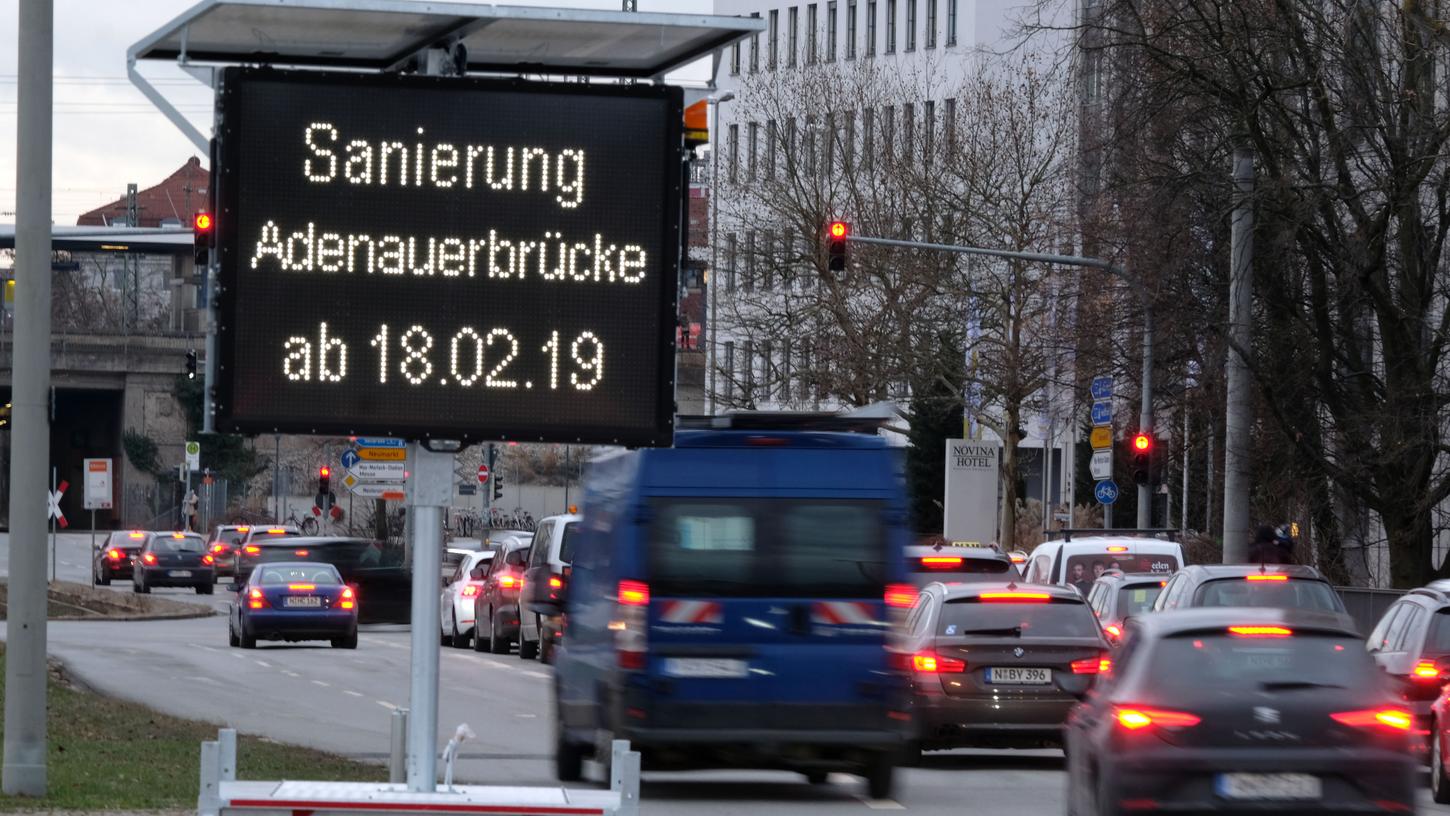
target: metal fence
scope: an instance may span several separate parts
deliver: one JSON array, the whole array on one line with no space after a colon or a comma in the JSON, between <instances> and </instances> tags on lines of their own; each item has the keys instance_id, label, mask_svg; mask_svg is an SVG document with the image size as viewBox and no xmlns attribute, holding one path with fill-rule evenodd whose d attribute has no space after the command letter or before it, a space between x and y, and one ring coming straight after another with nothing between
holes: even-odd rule
<instances>
[{"instance_id":1,"label":"metal fence","mask_svg":"<svg viewBox=\"0 0 1450 816\"><path fill-rule=\"evenodd\" d=\"M1355 621L1361 633L1367 635L1389 607L1404 594L1404 590L1352 587L1335 587L1348 612Z\"/></svg>"}]
</instances>

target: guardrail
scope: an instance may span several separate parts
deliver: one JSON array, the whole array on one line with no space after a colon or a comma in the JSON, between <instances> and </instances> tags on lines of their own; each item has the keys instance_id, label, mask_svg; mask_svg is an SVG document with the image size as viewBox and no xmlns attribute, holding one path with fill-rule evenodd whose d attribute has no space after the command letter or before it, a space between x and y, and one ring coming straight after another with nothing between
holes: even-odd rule
<instances>
[{"instance_id":1,"label":"guardrail","mask_svg":"<svg viewBox=\"0 0 1450 816\"><path fill-rule=\"evenodd\" d=\"M506 814L545 813L563 816L639 816L640 757L624 740L612 742L611 786L608 791L524 786L439 786L433 791L409 791L404 784L300 781L237 781L236 731L222 728L216 741L206 741L201 744L200 785L197 809L199 816L290 816L299 812L322 816L346 816L352 814Z\"/></svg>"}]
</instances>

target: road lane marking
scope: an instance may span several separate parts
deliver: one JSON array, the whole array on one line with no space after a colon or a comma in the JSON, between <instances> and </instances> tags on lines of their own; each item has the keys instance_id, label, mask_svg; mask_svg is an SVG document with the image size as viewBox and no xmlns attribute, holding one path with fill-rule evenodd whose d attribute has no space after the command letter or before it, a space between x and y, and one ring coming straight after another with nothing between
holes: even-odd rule
<instances>
[{"instance_id":1,"label":"road lane marking","mask_svg":"<svg viewBox=\"0 0 1450 816\"><path fill-rule=\"evenodd\" d=\"M538 715L533 713L516 713L515 717L519 718L528 719L532 719L537 718Z\"/></svg>"},{"instance_id":2,"label":"road lane marking","mask_svg":"<svg viewBox=\"0 0 1450 816\"><path fill-rule=\"evenodd\" d=\"M299 678L301 674L288 670L284 669L280 671L285 675L295 678Z\"/></svg>"},{"instance_id":3,"label":"road lane marking","mask_svg":"<svg viewBox=\"0 0 1450 816\"><path fill-rule=\"evenodd\" d=\"M272 664L265 661L258 660L253 661L258 665L265 668L273 668Z\"/></svg>"},{"instance_id":4,"label":"road lane marking","mask_svg":"<svg viewBox=\"0 0 1450 816\"><path fill-rule=\"evenodd\" d=\"M323 687L330 687L331 684L326 682L314 679L311 682L316 685Z\"/></svg>"},{"instance_id":5,"label":"road lane marking","mask_svg":"<svg viewBox=\"0 0 1450 816\"><path fill-rule=\"evenodd\" d=\"M232 657L242 660L246 660L247 658L245 655L237 652L232 652Z\"/></svg>"},{"instance_id":6,"label":"road lane marking","mask_svg":"<svg viewBox=\"0 0 1450 816\"><path fill-rule=\"evenodd\" d=\"M525 676L542 679L548 679L550 675L546 673L534 671L526 671L528 670L522 672Z\"/></svg>"},{"instance_id":7,"label":"road lane marking","mask_svg":"<svg viewBox=\"0 0 1450 816\"><path fill-rule=\"evenodd\" d=\"M361 693L356 691L350 690L344 690L344 693L356 697L361 698L365 696Z\"/></svg>"},{"instance_id":8,"label":"road lane marking","mask_svg":"<svg viewBox=\"0 0 1450 816\"><path fill-rule=\"evenodd\" d=\"M398 707L388 702L380 700L374 701L379 705L390 710L396 710Z\"/></svg>"},{"instance_id":9,"label":"road lane marking","mask_svg":"<svg viewBox=\"0 0 1450 816\"><path fill-rule=\"evenodd\" d=\"M871 799L858 796L858 799L870 809L877 810L904 810L907 808L900 803L892 799Z\"/></svg>"}]
</instances>

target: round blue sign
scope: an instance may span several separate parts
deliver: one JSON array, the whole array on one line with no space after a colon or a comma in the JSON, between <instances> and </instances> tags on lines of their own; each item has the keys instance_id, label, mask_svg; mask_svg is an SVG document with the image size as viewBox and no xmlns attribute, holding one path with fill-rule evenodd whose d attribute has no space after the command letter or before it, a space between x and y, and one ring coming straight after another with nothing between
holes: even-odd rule
<instances>
[{"instance_id":1,"label":"round blue sign","mask_svg":"<svg viewBox=\"0 0 1450 816\"><path fill-rule=\"evenodd\" d=\"M1118 488L1115 482L1107 480L1096 482L1094 490L1094 496L1099 503L1106 505L1114 503L1117 499L1119 494Z\"/></svg>"}]
</instances>

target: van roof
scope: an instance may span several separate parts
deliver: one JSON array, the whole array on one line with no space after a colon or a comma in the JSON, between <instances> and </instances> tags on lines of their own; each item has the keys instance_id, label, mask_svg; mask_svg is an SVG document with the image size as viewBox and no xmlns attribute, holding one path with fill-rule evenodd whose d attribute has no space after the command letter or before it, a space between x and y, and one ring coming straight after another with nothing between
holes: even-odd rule
<instances>
[{"instance_id":1,"label":"van roof","mask_svg":"<svg viewBox=\"0 0 1450 816\"><path fill-rule=\"evenodd\" d=\"M1045 542L1039 546L1059 545L1065 549L1070 547L1087 549L1102 548L1109 546L1128 546L1136 550L1160 547L1169 551L1180 551L1182 546L1177 542L1156 538L1114 535L1101 535L1103 536L1075 537L1070 540L1057 540Z\"/></svg>"},{"instance_id":2,"label":"van roof","mask_svg":"<svg viewBox=\"0 0 1450 816\"><path fill-rule=\"evenodd\" d=\"M751 430L683 430L675 432L675 448L761 447L780 448L882 449L887 447L885 438L857 433L816 431Z\"/></svg>"}]
</instances>

